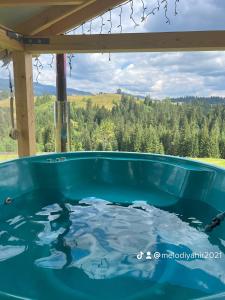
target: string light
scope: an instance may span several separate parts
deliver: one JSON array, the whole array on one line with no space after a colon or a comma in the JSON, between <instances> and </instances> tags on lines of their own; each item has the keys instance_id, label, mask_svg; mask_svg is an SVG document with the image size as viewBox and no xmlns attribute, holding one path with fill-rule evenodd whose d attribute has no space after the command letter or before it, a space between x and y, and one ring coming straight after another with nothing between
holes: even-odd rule
<instances>
[{"instance_id":1,"label":"string light","mask_svg":"<svg viewBox=\"0 0 225 300\"><path fill-rule=\"evenodd\" d=\"M100 33L102 35L105 24L106 25L104 22L104 14L108 12L111 14L113 9L113 11L114 11L119 8L120 9L119 16L119 25L115 28L119 28L121 33L123 32L122 23L122 19L123 7L127 6L129 3L130 9L130 19L134 25L134 29L135 28L140 25L135 19L134 16L134 1L141 1L142 6L141 19L140 17L141 22L143 22L147 20L151 15L155 15L160 9L162 7L163 7L165 19L167 24L171 23L169 18L168 15L168 11L169 5L168 0L156 0L156 2L153 8L147 13L147 6L145 2L147 2L144 0L127 0L127 1L111 9L100 15L95 17L90 20L90 24L88 32L89 33L91 34L92 30L92 22L95 20L101 18ZM84 28L85 22L80 25L69 31L66 34L73 32L78 29L81 28L82 34L85 34L85 30ZM179 1L181 0L174 0L175 12L175 17L178 13L178 9L177 9ZM112 31L113 26L112 21L112 17L109 17L110 26L109 33L113 32Z\"/></svg>"},{"instance_id":2,"label":"string light","mask_svg":"<svg viewBox=\"0 0 225 300\"><path fill-rule=\"evenodd\" d=\"M170 19L169 19L167 14L168 10L168 0L162 0L161 3L164 4L164 14L166 19L166 23L170 24Z\"/></svg>"},{"instance_id":3,"label":"string light","mask_svg":"<svg viewBox=\"0 0 225 300\"><path fill-rule=\"evenodd\" d=\"M109 29L108 34L111 34L112 32L113 23L112 22L112 12L113 11L109 10L109 20L108 18L109 26L110 26Z\"/></svg>"},{"instance_id":4,"label":"string light","mask_svg":"<svg viewBox=\"0 0 225 300\"><path fill-rule=\"evenodd\" d=\"M131 0L130 3L130 7L131 11L130 18L134 24L134 28L135 28L140 25L135 21L134 16L134 4L133 0Z\"/></svg>"},{"instance_id":5,"label":"string light","mask_svg":"<svg viewBox=\"0 0 225 300\"><path fill-rule=\"evenodd\" d=\"M120 28L120 33L122 33L123 29L122 24L122 20L123 8L121 5L120 9L119 18L119 26L118 24L117 28Z\"/></svg>"},{"instance_id":6,"label":"string light","mask_svg":"<svg viewBox=\"0 0 225 300\"><path fill-rule=\"evenodd\" d=\"M72 66L73 58L76 56L74 54L70 54L67 56L68 62L70 73L70 78L72 74Z\"/></svg>"},{"instance_id":7,"label":"string light","mask_svg":"<svg viewBox=\"0 0 225 300\"><path fill-rule=\"evenodd\" d=\"M146 18L145 14L147 9L147 6L146 8L145 4L143 0L141 0L142 4L142 11L143 9L142 14L141 22L144 22Z\"/></svg>"},{"instance_id":8,"label":"string light","mask_svg":"<svg viewBox=\"0 0 225 300\"><path fill-rule=\"evenodd\" d=\"M160 0L157 0L157 2L158 6L157 7L159 11L160 8Z\"/></svg>"},{"instance_id":9,"label":"string light","mask_svg":"<svg viewBox=\"0 0 225 300\"><path fill-rule=\"evenodd\" d=\"M41 75L41 71L42 71L44 67L40 59L40 56L38 56L35 58L35 62L33 66L36 68L37 74L36 78L36 82L38 82L39 76Z\"/></svg>"},{"instance_id":10,"label":"string light","mask_svg":"<svg viewBox=\"0 0 225 300\"><path fill-rule=\"evenodd\" d=\"M164 0L163 0L160 2L161 1L157 0L157 5L154 7L153 8L146 16L146 20L150 15L154 15L160 10L161 4L162 3L163 3Z\"/></svg>"},{"instance_id":11,"label":"string light","mask_svg":"<svg viewBox=\"0 0 225 300\"><path fill-rule=\"evenodd\" d=\"M147 20L151 15L155 15L160 9L162 7L163 7L165 19L167 24L171 23L169 18L168 15L168 11L169 5L168 0L156 0L156 2L153 8L147 13L148 8L145 2L147 2L144 0L129 0L111 9L100 15L95 17L90 20L90 26L88 32L89 33L93 32L92 31L92 22L95 20L100 18L101 20L100 30L100 34L102 34L104 29L105 24L104 21L104 16L108 11L110 15L111 15L113 10L114 12L116 9L120 9L119 14L119 25L115 28L119 28L121 33L123 32L122 23L122 19L123 7L125 7L129 4L130 10L130 19L134 25L134 29L135 28L140 25L135 19L134 14L134 1L141 1L142 6L141 17L140 19L142 23L143 22ZM86 34L84 29L85 21L84 23L69 31L66 33L68 34L73 31L78 29L81 27L82 34ZM181 0L174 0L175 12L175 17L178 13L178 9L177 9L179 1ZM109 16L108 22L110 22L110 26L109 33L112 33L113 24L112 21L112 17L113 16Z\"/></svg>"},{"instance_id":12,"label":"string light","mask_svg":"<svg viewBox=\"0 0 225 300\"><path fill-rule=\"evenodd\" d=\"M100 16L101 20L101 23L100 34L102 34L104 26L105 26L104 19L102 15Z\"/></svg>"},{"instance_id":13,"label":"string light","mask_svg":"<svg viewBox=\"0 0 225 300\"><path fill-rule=\"evenodd\" d=\"M175 16L179 15L178 14L178 9L177 9L179 2L179 0L175 0Z\"/></svg>"},{"instance_id":14,"label":"string light","mask_svg":"<svg viewBox=\"0 0 225 300\"><path fill-rule=\"evenodd\" d=\"M84 35L85 34L84 29L84 24L86 23L82 23L81 27L82 29L82 35Z\"/></svg>"},{"instance_id":15,"label":"string light","mask_svg":"<svg viewBox=\"0 0 225 300\"><path fill-rule=\"evenodd\" d=\"M91 34L92 34L92 21L93 23L92 19L89 23L89 28L88 33Z\"/></svg>"},{"instance_id":16,"label":"string light","mask_svg":"<svg viewBox=\"0 0 225 300\"><path fill-rule=\"evenodd\" d=\"M55 55L53 54L51 54L51 59L50 63L47 64L51 67L49 68L53 68L54 61L55 59Z\"/></svg>"},{"instance_id":17,"label":"string light","mask_svg":"<svg viewBox=\"0 0 225 300\"><path fill-rule=\"evenodd\" d=\"M171 24L168 14L169 5L168 0L156 0L155 5L149 11L146 2L148 0L127 0L127 1L117 6L112 9L110 9L102 14L91 19L88 23L84 22L80 25L67 32L66 35L71 33L75 35L78 29L81 29L81 34L85 36L85 32L91 35L93 32L93 21L100 19L100 28L99 33L103 34L106 24L104 16L108 12L108 17L107 22L109 23L108 34L112 34L113 30L113 24L112 11L118 11L119 24L115 28L119 29L119 33L123 33L123 23L122 25L123 17L123 8L127 6L129 10L130 8L130 13L129 17L131 21L134 25L134 29L140 25L136 20L135 14L134 7L136 1L140 1L142 6L141 13L140 22L148 21L147 20L150 16L154 16L158 11L159 13L161 6L164 11L164 16L167 24ZM35 66L37 70L37 77L37 82L43 68L43 65L38 56L35 60L34 68ZM72 73L72 63L74 56L74 54L67 55L70 73L70 77ZM174 0L174 13L176 17L178 14L178 5L181 0ZM54 63L54 55L52 55L51 61L47 64L52 68ZM85 30L86 23L89 26L87 30ZM111 53L109 53L109 61L111 61Z\"/></svg>"}]
</instances>

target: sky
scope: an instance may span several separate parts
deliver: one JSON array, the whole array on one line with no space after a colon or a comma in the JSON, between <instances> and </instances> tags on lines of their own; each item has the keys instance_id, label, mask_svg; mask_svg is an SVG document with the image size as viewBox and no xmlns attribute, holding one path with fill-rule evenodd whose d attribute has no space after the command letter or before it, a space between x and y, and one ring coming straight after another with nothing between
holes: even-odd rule
<instances>
[{"instance_id":1,"label":"sky","mask_svg":"<svg viewBox=\"0 0 225 300\"><path fill-rule=\"evenodd\" d=\"M166 97L176 97L189 95L200 96L225 96L225 52L175 52L171 53L124 53L110 54L111 58L109 61L109 54L75 54L72 63L72 68L71 77L68 69L68 87L90 92L94 93L105 92L114 92L119 88L126 92L134 94L149 95L155 98L162 99ZM144 22L141 22L143 11L142 0L133 0L134 6L134 21L140 25L135 27L130 17L131 11L130 3L123 7L122 21L123 27L123 32L152 32L175 31L200 30L225 30L225 0L179 0L177 7L178 14L175 17L175 8L174 4L175 0L168 0L168 16L170 20L170 24L166 22L163 6L154 15L150 15ZM51 56L47 55L40 56L44 68L37 80L43 84L51 84L55 85L55 68L50 67ZM112 11L112 32L118 32L120 7ZM146 8L145 15L153 9L159 0L143 0ZM92 33L99 33L101 29L101 19L99 18L92 22ZM110 29L109 12L104 17L103 33L107 33ZM90 22L84 26L84 32L90 35ZM34 82L38 74L34 68ZM76 34L82 33L82 29L77 29ZM6 76L3 70L2 76Z\"/></svg>"}]
</instances>

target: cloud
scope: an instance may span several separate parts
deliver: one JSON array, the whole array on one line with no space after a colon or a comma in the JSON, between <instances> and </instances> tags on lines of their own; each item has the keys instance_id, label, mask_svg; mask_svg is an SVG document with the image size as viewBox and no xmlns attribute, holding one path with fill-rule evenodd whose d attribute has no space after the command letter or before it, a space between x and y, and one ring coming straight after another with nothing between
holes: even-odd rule
<instances>
[{"instance_id":1,"label":"cloud","mask_svg":"<svg viewBox=\"0 0 225 300\"><path fill-rule=\"evenodd\" d=\"M94 54L94 56L90 55L76 55L74 62L74 68L72 74L72 78L68 81L76 87L81 88L92 92L107 91L112 92L119 88L135 94L150 94L154 97L162 98L167 96L200 95L225 95L225 52L220 52L200 53L196 52L186 53L146 53L124 54L113 54L109 63L107 55Z\"/></svg>"}]
</instances>

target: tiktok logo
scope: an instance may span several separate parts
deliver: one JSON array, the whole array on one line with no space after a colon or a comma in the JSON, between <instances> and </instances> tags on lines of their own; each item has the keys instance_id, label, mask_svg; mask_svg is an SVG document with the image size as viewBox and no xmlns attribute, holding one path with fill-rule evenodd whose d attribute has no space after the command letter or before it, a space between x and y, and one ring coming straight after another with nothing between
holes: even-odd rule
<instances>
[{"instance_id":1,"label":"tiktok logo","mask_svg":"<svg viewBox=\"0 0 225 300\"><path fill-rule=\"evenodd\" d=\"M144 253L141 251L137 254L137 259L140 260L144 259L143 258Z\"/></svg>"}]
</instances>

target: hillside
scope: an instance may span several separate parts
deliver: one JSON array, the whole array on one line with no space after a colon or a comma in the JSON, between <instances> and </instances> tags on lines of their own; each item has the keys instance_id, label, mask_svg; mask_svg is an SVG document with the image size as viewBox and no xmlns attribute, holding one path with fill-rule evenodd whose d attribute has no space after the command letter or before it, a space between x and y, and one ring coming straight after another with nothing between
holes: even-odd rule
<instances>
[{"instance_id":1,"label":"hillside","mask_svg":"<svg viewBox=\"0 0 225 300\"><path fill-rule=\"evenodd\" d=\"M198 97L190 96L186 96L184 97L174 98L170 98L170 99L172 102L183 103L203 102L211 105L220 104L225 104L225 98L223 97L214 96L210 97Z\"/></svg>"},{"instance_id":2,"label":"hillside","mask_svg":"<svg viewBox=\"0 0 225 300\"><path fill-rule=\"evenodd\" d=\"M107 150L137 152L143 152L162 153L187 157L204 157L225 158L225 136L224 132L225 124L224 118L225 112L225 105L210 105L207 103L199 102L183 103L183 105L175 105L170 101L153 101L147 97L144 101L133 97L123 96L116 94L102 94L93 96L70 96L71 106L71 151L94 150ZM54 96L43 96L41 97L36 97L35 109L36 123L36 134L37 148L39 152L52 152L55 148L54 113L53 105L55 98ZM6 107L0 107L0 152L16 152L16 142L9 139L10 124L9 101L0 101Z\"/></svg>"},{"instance_id":3,"label":"hillside","mask_svg":"<svg viewBox=\"0 0 225 300\"><path fill-rule=\"evenodd\" d=\"M88 100L91 100L93 104L99 107L101 107L103 106L108 109L112 109L112 108L115 104L120 102L121 98L121 95L115 94L98 94L100 95L88 96L72 96L68 97L68 100L76 106L74 107L80 107L85 108Z\"/></svg>"},{"instance_id":4,"label":"hillside","mask_svg":"<svg viewBox=\"0 0 225 300\"><path fill-rule=\"evenodd\" d=\"M46 85L34 82L34 92L35 96L40 96L48 94L49 95L56 95L56 87L52 85ZM0 99L3 98L4 100L5 96L9 93L9 84L8 79L4 79L0 78ZM89 95L93 95L90 93L85 91L81 91L76 89L71 88L67 88L67 90L68 96L77 95L83 95L85 96Z\"/></svg>"},{"instance_id":5,"label":"hillside","mask_svg":"<svg viewBox=\"0 0 225 300\"><path fill-rule=\"evenodd\" d=\"M97 107L101 107L103 106L108 109L110 109L112 108L114 104L119 103L119 102L121 99L121 95L115 94L98 94L100 95L82 96L69 96L68 99L76 108L80 107L82 108L86 107L87 101L90 100L91 100L93 104L99 106ZM8 108L9 106L9 100L7 99L0 101L0 108ZM51 97L52 101L52 103L55 99L55 97L54 96ZM48 103L49 105L49 101L47 101ZM35 101L37 98L36 96ZM44 106L44 104L41 105Z\"/></svg>"}]
</instances>

